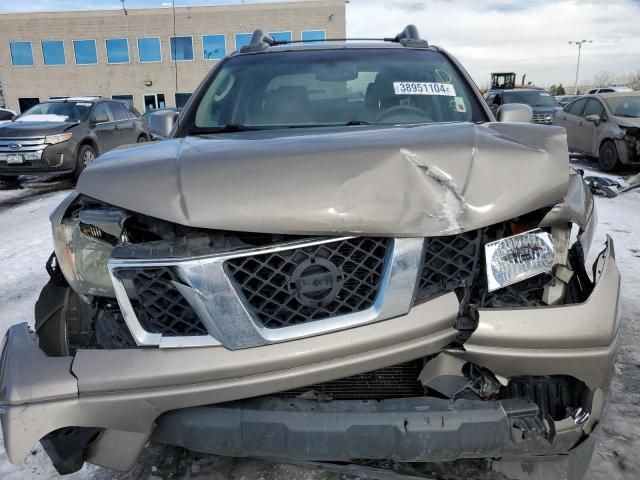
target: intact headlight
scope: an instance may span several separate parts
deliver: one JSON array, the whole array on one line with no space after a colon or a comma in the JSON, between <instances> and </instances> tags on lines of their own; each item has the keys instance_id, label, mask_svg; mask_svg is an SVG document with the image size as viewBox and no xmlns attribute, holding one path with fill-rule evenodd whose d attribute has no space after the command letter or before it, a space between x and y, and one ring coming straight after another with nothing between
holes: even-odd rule
<instances>
[{"instance_id":1,"label":"intact headlight","mask_svg":"<svg viewBox=\"0 0 640 480\"><path fill-rule=\"evenodd\" d=\"M115 209L93 210L88 209L74 212L66 217L64 213L72 202L66 199L51 216L52 224L54 249L62 272L72 289L78 293L111 297L115 296L107 267L115 243L124 219L124 213Z\"/></svg>"},{"instance_id":2,"label":"intact headlight","mask_svg":"<svg viewBox=\"0 0 640 480\"><path fill-rule=\"evenodd\" d=\"M68 132L64 133L52 135L47 135L45 138L44 142L47 144L51 144L51 145L60 143L68 140L72 137L72 133Z\"/></svg>"},{"instance_id":3,"label":"intact headlight","mask_svg":"<svg viewBox=\"0 0 640 480\"><path fill-rule=\"evenodd\" d=\"M551 271L554 265L555 253L553 242L550 234L540 229L536 229L524 233L504 238L485 245L485 253L488 290L492 291L521 281L539 274Z\"/></svg>"}]
</instances>

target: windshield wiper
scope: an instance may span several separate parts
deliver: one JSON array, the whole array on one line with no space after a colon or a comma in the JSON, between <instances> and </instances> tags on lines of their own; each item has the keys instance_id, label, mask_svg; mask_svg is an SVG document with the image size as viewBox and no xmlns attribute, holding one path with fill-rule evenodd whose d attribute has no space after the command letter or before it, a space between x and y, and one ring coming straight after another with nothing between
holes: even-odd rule
<instances>
[{"instance_id":1,"label":"windshield wiper","mask_svg":"<svg viewBox=\"0 0 640 480\"><path fill-rule=\"evenodd\" d=\"M250 131L263 130L268 127L264 127L256 126L256 127L239 124L225 124L227 125L216 127L202 128L198 128L191 131L189 135L213 134L220 133L228 133Z\"/></svg>"}]
</instances>

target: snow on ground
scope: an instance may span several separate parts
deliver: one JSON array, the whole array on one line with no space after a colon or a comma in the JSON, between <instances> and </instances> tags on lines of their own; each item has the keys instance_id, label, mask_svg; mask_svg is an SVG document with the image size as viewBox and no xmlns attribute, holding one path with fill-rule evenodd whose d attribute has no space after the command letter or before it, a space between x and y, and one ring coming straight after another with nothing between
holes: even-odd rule
<instances>
[{"instance_id":1,"label":"snow on ground","mask_svg":"<svg viewBox=\"0 0 640 480\"><path fill-rule=\"evenodd\" d=\"M640 213L640 191L633 191L612 199L596 198L600 222L589 257L593 259L603 245L608 233L615 241L616 258L623 277L622 290L622 343L605 415L597 434L598 442L586 480L624 480L640 478L640 363ZM47 280L44 265L51 251L51 236L48 218L49 213L65 196L66 192L42 195L17 206L3 207L3 195L0 191L0 266L3 274L0 278L0 336L13 322L26 321L33 322L33 308L40 289ZM133 471L123 474L87 465L80 471L66 478L73 480L92 478L103 480L117 479L156 480L163 478L187 479L244 480L337 480L345 477L301 468L249 459L232 459L187 452L181 449L156 445L148 445ZM0 445L0 476L1 480L52 479L59 478L46 455L38 445L22 466L10 465L4 450ZM590 165L578 165L589 170Z\"/></svg>"}]
</instances>

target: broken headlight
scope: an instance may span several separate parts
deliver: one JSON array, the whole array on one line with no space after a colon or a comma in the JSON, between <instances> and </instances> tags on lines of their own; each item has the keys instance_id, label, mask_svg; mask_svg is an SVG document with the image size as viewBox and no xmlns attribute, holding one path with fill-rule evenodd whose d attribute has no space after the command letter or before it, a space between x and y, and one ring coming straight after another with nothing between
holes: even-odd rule
<instances>
[{"instance_id":1,"label":"broken headlight","mask_svg":"<svg viewBox=\"0 0 640 480\"><path fill-rule=\"evenodd\" d=\"M540 229L536 229L524 233L504 238L485 245L485 253L488 290L492 291L521 281L542 273L550 272L553 267L555 258L554 245L550 234Z\"/></svg>"},{"instance_id":2,"label":"broken headlight","mask_svg":"<svg viewBox=\"0 0 640 480\"><path fill-rule=\"evenodd\" d=\"M113 249L122 233L122 226L126 217L125 213L120 210L112 208L97 208L91 209L78 210L70 214L59 214L56 210L52 215L52 221L54 248L61 270L72 289L78 293L114 297L114 293L107 266ZM67 209L64 202L58 209Z\"/></svg>"}]
</instances>

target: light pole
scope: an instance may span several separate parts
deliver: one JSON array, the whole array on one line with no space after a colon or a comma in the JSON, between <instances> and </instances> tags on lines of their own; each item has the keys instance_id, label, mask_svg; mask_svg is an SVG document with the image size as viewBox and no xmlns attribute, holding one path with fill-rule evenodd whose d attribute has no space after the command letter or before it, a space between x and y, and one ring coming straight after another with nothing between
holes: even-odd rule
<instances>
[{"instance_id":1,"label":"light pole","mask_svg":"<svg viewBox=\"0 0 640 480\"><path fill-rule=\"evenodd\" d=\"M570 41L567 43L572 44L576 44L578 47L578 56L576 72L575 84L574 95L578 95L578 83L579 75L580 61L581 49L583 45L584 44L588 43L592 43L592 40L583 40L579 41Z\"/></svg>"}]
</instances>

